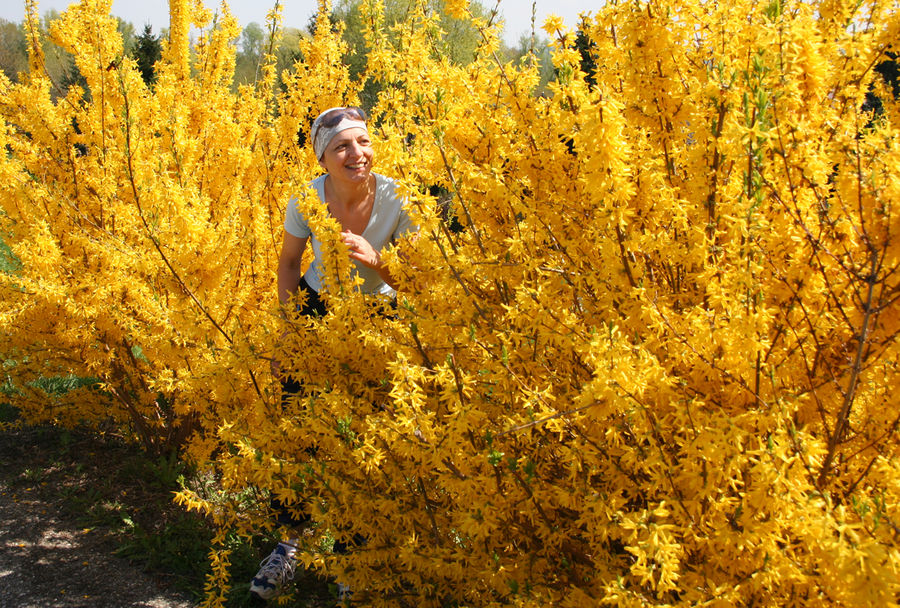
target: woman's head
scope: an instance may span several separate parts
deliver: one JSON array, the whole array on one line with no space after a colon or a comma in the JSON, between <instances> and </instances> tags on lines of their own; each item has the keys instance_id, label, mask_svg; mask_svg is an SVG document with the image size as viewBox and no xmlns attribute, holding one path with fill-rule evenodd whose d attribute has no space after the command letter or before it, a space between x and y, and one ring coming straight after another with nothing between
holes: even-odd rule
<instances>
[{"instance_id":1,"label":"woman's head","mask_svg":"<svg viewBox=\"0 0 900 608\"><path fill-rule=\"evenodd\" d=\"M311 137L316 158L321 161L329 143L338 133L353 128L360 128L367 132L366 115L362 109L357 107L335 107L324 111L315 119L311 131Z\"/></svg>"}]
</instances>

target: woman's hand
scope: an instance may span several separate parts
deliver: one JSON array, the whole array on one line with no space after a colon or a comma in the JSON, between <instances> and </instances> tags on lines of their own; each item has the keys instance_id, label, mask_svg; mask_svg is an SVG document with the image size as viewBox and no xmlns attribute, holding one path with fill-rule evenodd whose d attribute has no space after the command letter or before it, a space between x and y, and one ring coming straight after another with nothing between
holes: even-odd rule
<instances>
[{"instance_id":1,"label":"woman's hand","mask_svg":"<svg viewBox=\"0 0 900 608\"><path fill-rule=\"evenodd\" d=\"M342 242L349 248L349 257L354 260L358 261L362 264L377 271L381 270L382 266L381 256L364 237L347 230L341 233Z\"/></svg>"},{"instance_id":2,"label":"woman's hand","mask_svg":"<svg viewBox=\"0 0 900 608\"><path fill-rule=\"evenodd\" d=\"M380 253L374 249L371 245L364 237L347 230L340 233L343 242L349 249L349 257L372 269L391 287L395 289L398 288L396 282L389 272L387 268L383 263Z\"/></svg>"}]
</instances>

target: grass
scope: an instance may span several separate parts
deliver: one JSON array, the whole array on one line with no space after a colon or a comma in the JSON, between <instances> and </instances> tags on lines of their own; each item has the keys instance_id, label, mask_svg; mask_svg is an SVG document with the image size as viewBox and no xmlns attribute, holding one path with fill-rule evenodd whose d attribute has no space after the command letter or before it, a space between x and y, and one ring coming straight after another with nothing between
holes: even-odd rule
<instances>
[{"instance_id":1,"label":"grass","mask_svg":"<svg viewBox=\"0 0 900 608\"><path fill-rule=\"evenodd\" d=\"M20 262L14 255L4 239L0 236L0 272L13 273L17 271L20 266Z\"/></svg>"}]
</instances>

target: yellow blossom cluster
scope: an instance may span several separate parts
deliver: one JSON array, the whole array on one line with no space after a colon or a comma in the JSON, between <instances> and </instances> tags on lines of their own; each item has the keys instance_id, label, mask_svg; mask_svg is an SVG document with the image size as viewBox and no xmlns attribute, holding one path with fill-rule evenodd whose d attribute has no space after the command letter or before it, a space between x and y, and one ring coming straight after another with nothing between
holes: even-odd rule
<instances>
[{"instance_id":1,"label":"yellow blossom cluster","mask_svg":"<svg viewBox=\"0 0 900 608\"><path fill-rule=\"evenodd\" d=\"M324 16L278 92L272 69L256 87L230 93L236 25L227 13L211 26L201 5L172 0L173 33L154 88L145 86L126 57L104 2L85 0L64 14L52 35L75 55L90 90L54 100L48 80L34 68L21 84L0 83L2 223L22 268L4 279L0 327L21 388L21 406L34 419L104 423L111 418L158 443L181 429L187 457L216 469L223 486L216 498L183 491L179 501L212 514L224 529L246 534L270 526L269 496L310 514L316 526L303 564L350 584L358 600L374 606L892 606L900 595L900 411L891 395L900 388L900 144L898 104L874 68L896 51L900 18L893 2L648 0L607 3L583 21L580 41L556 19L549 22L556 75L547 95L537 95L537 66L503 61L492 26L473 19L484 38L471 64L454 64L438 50L441 32L425 1L387 32L380 1L365 2L367 69L354 80L340 60L346 50ZM321 108L357 101L365 88L378 93L370 113L378 170L399 180L420 231L384 254L401 287L395 303L358 293L333 220L321 212L306 184L318 172L314 157L295 143ZM327 316L280 319L274 300L274 271L285 203L292 193L324 242ZM97 378L97 383L63 395L43 395L32 380L55 372ZM265 369L273 353L305 389L282 404ZM225 553L215 553L207 606L222 605L229 570ZM347 555L313 551L322 537L357 542ZM189 20L205 28L194 59L184 51ZM863 103L871 91L883 102L877 113ZM464 2L447 2L454 16L467 18Z\"/></svg>"}]
</instances>

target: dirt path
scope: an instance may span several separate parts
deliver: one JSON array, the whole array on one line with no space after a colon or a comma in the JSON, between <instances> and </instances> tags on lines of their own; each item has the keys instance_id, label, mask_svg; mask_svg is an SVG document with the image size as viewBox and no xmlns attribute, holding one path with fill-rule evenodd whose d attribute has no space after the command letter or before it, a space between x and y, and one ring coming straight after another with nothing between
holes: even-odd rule
<instances>
[{"instance_id":1,"label":"dirt path","mask_svg":"<svg viewBox=\"0 0 900 608\"><path fill-rule=\"evenodd\" d=\"M63 521L42 501L35 499L33 488L12 489L4 483L0 483L0 588L0 608L144 607L149 608L188 608L194 605L185 598L170 590L163 590L156 582L125 560L110 557L110 545L95 532L77 529L72 523Z\"/></svg>"},{"instance_id":2,"label":"dirt path","mask_svg":"<svg viewBox=\"0 0 900 608\"><path fill-rule=\"evenodd\" d=\"M76 518L62 512L46 484L55 482L52 476L35 475L26 463L33 449L22 434L2 432L0 436L0 608L190 608L195 604L182 594L165 586L128 561L114 556L114 548L101 531L79 528Z\"/></svg>"}]
</instances>

